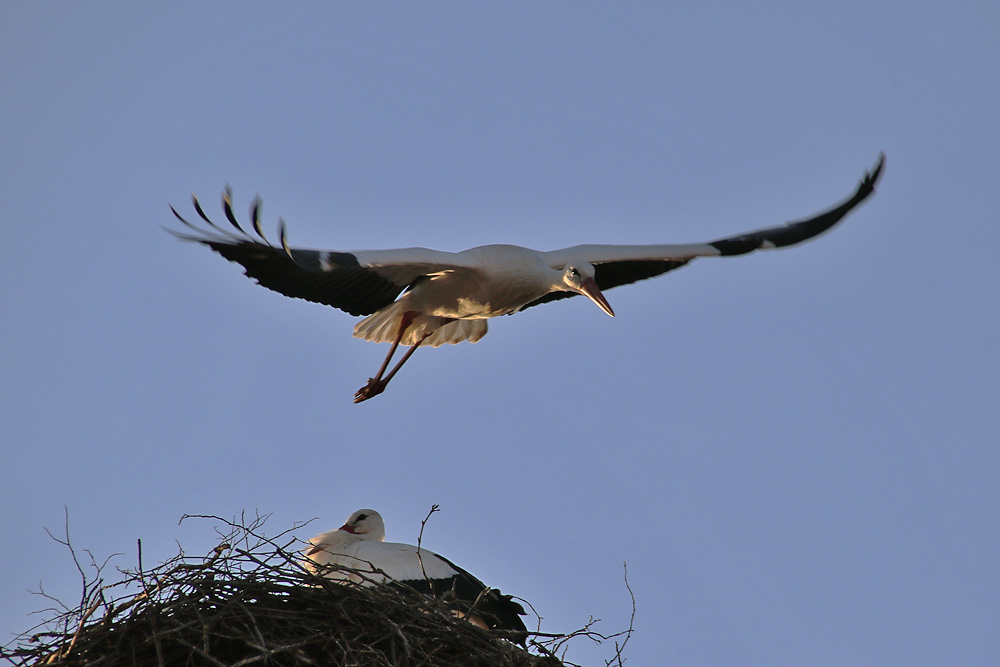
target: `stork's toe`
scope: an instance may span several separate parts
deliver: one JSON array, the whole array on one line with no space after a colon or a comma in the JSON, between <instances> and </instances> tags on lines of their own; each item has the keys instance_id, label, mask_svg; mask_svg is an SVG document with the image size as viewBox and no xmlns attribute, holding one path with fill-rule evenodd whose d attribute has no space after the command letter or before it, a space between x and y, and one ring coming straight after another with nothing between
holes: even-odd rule
<instances>
[{"instance_id":1,"label":"stork's toe","mask_svg":"<svg viewBox=\"0 0 1000 667\"><path fill-rule=\"evenodd\" d=\"M369 399L383 392L387 383L382 380L377 380L373 378L369 378L368 384L357 391L354 397L354 402L359 403Z\"/></svg>"}]
</instances>

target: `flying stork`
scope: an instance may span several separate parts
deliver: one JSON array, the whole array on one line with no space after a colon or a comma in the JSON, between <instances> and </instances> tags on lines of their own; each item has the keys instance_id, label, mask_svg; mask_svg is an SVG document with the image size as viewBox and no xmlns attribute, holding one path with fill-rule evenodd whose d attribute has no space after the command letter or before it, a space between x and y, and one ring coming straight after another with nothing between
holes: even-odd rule
<instances>
[{"instance_id":1,"label":"flying stork","mask_svg":"<svg viewBox=\"0 0 1000 667\"><path fill-rule=\"evenodd\" d=\"M266 287L287 296L328 305L365 318L355 325L353 337L392 344L378 372L353 397L356 403L379 395L418 347L479 341L487 332L487 319L563 298L583 294L611 317L615 314L602 291L676 270L696 257L731 256L801 243L831 228L872 194L882 172L885 156L881 152L871 171L866 171L852 195L830 209L806 219L704 243L663 245L580 245L544 252L512 245L484 245L456 253L417 248L343 252L293 248L288 245L284 221L279 219L279 245L272 244L262 233L259 216L260 200L255 198L249 211L255 237L245 231L236 220L228 187L223 195L223 210L233 230L215 224L207 217L196 197L192 196L194 209L209 228L193 225L171 206L172 213L195 234L167 230L182 239L199 242L244 267L246 275ZM386 373L391 360L400 344L410 347L396 365Z\"/></svg>"},{"instance_id":2,"label":"flying stork","mask_svg":"<svg viewBox=\"0 0 1000 667\"><path fill-rule=\"evenodd\" d=\"M311 539L304 552L303 566L312 573L342 582L370 586L388 583L400 584L406 589L457 603L462 612L456 614L483 628L491 628L514 633L510 636L520 644L525 645L526 628L520 617L526 613L521 605L497 590L489 588L473 575L444 558L424 548L406 544L385 542L385 528L381 515L373 509L361 509L351 514L339 529L322 533Z\"/></svg>"}]
</instances>

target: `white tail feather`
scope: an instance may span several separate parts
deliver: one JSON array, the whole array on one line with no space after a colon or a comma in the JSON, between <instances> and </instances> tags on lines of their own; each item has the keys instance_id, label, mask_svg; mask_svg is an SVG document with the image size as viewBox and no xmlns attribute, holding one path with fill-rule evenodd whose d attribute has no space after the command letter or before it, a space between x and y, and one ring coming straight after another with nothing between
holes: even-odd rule
<instances>
[{"instance_id":1,"label":"white tail feather","mask_svg":"<svg viewBox=\"0 0 1000 667\"><path fill-rule=\"evenodd\" d=\"M436 347L445 344L455 344L465 341L475 343L485 335L488 329L487 320L483 319L469 320L451 320L442 317L418 315L407 329L401 341L402 345L411 346L424 339L422 345ZM397 334L404 307L399 301L359 321L354 328L353 336L371 342L393 342ZM429 332L433 332L425 340L424 336Z\"/></svg>"}]
</instances>

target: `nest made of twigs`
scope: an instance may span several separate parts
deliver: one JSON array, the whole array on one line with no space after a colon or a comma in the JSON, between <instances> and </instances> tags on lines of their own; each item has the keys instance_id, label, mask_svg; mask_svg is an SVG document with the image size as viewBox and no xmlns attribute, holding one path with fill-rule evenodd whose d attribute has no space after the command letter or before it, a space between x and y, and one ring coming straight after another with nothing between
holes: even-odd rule
<instances>
[{"instance_id":1,"label":"nest made of twigs","mask_svg":"<svg viewBox=\"0 0 1000 667\"><path fill-rule=\"evenodd\" d=\"M249 665L375 667L432 666L559 667L569 640L582 635L599 642L607 638L586 627L572 634L529 633L531 652L505 640L503 632L481 629L456 616L454 608L442 601L398 587L345 585L307 572L301 566L296 541L287 531L272 539L258 533L265 518L258 517L249 524L205 516L227 525L220 544L206 557L191 558L183 553L151 570L141 569L134 570L119 570L123 580L106 586L101 575L105 565L92 564L97 576L84 576L84 590L79 607L67 609L0 651L0 656L15 665L100 666L135 665L141 667L184 665L226 667ZM621 651L616 641L615 659L606 664L621 664ZM66 542L80 571L84 573L67 538Z\"/></svg>"}]
</instances>

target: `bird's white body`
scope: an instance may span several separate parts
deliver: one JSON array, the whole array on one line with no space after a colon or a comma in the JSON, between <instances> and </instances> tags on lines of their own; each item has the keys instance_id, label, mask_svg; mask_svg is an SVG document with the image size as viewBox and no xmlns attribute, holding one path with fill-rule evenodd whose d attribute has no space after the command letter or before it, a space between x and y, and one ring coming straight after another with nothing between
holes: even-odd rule
<instances>
[{"instance_id":1,"label":"bird's white body","mask_svg":"<svg viewBox=\"0 0 1000 667\"><path fill-rule=\"evenodd\" d=\"M428 258L430 252L440 261L435 266L438 270L428 275L391 304L359 322L354 328L354 336L372 342L393 342L398 334L400 320L406 312L419 313L408 326L400 342L404 345L413 345L420 341L422 345L433 347L466 341L477 342L487 333L487 319L516 312L524 305L555 290L564 272L546 265L544 253L513 245L487 245L456 253L443 253L414 248L404 250L406 254ZM360 263L371 262L372 269L381 270L379 263L387 260L379 253L371 251L355 252Z\"/></svg>"},{"instance_id":2,"label":"bird's white body","mask_svg":"<svg viewBox=\"0 0 1000 667\"><path fill-rule=\"evenodd\" d=\"M309 541L307 568L332 579L352 582L364 585L374 585L393 581L406 582L426 579L443 581L458 575L459 571L445 560L431 551L408 544L368 540L339 529L320 534Z\"/></svg>"}]
</instances>

